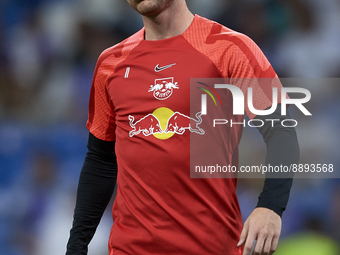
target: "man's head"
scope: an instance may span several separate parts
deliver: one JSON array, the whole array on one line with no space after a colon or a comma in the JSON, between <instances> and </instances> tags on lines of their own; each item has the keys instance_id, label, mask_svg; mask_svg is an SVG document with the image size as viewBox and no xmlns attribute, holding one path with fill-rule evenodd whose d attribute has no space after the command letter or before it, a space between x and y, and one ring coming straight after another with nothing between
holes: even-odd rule
<instances>
[{"instance_id":1,"label":"man's head","mask_svg":"<svg viewBox=\"0 0 340 255\"><path fill-rule=\"evenodd\" d=\"M178 1L176 0L127 0L131 7L133 8L142 15L147 16L153 16L159 14L173 4L173 2Z\"/></svg>"}]
</instances>

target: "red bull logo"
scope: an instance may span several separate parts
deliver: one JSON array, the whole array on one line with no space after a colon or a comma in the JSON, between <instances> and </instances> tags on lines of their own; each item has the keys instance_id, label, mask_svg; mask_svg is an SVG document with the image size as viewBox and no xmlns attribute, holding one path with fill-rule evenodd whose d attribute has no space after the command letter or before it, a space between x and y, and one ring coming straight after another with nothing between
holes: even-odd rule
<instances>
[{"instance_id":1,"label":"red bull logo","mask_svg":"<svg viewBox=\"0 0 340 255\"><path fill-rule=\"evenodd\" d=\"M128 133L130 137L137 135L142 132L144 136L148 136L154 134L163 132L161 128L159 120L152 114L148 114L148 115L142 118L134 123L134 117L130 115L129 116L130 126L134 129Z\"/></svg>"},{"instance_id":2,"label":"red bull logo","mask_svg":"<svg viewBox=\"0 0 340 255\"><path fill-rule=\"evenodd\" d=\"M168 139L175 134L182 135L187 131L195 133L200 135L204 135L205 131L198 126L202 123L201 112L196 113L195 118L192 118L183 114L179 112L173 112L170 108L162 107L155 110L154 112L147 115L134 123L134 117L130 115L129 118L129 123L132 129L129 133L129 136L132 137L136 135L143 134L144 136L148 136L153 135L157 138L163 140Z\"/></svg>"},{"instance_id":3,"label":"red bull logo","mask_svg":"<svg viewBox=\"0 0 340 255\"><path fill-rule=\"evenodd\" d=\"M198 125L202 123L201 112L196 113L196 119L191 118L185 115L178 112L175 112L169 119L167 123L167 127L164 131L165 133L172 132L181 135L187 130L191 131L189 132L194 132L198 134L202 135L206 132L198 126Z\"/></svg>"},{"instance_id":4,"label":"red bull logo","mask_svg":"<svg viewBox=\"0 0 340 255\"><path fill-rule=\"evenodd\" d=\"M153 96L157 99L160 100L164 100L170 97L173 93L173 89L179 89L178 84L176 81L174 84L174 80L173 76L168 78L156 79L154 85L151 85L149 90L147 91L149 92L153 92Z\"/></svg>"}]
</instances>

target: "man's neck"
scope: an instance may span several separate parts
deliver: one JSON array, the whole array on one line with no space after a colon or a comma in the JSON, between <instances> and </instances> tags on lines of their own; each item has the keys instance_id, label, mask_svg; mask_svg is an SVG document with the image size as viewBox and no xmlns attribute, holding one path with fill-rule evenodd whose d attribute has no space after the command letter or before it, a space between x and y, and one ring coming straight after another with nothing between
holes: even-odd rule
<instances>
[{"instance_id":1,"label":"man's neck","mask_svg":"<svg viewBox=\"0 0 340 255\"><path fill-rule=\"evenodd\" d=\"M190 25L193 20L194 16L188 9L184 1L178 1L177 4L174 4L160 14L149 17L143 15L143 19L145 30L145 40L158 40L170 38L181 34L185 32Z\"/></svg>"}]
</instances>

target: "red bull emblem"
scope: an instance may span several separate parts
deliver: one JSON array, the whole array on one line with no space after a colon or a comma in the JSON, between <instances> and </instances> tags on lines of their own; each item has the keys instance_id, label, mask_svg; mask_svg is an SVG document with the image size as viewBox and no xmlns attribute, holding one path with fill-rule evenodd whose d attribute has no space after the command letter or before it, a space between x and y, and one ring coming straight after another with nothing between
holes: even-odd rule
<instances>
[{"instance_id":1,"label":"red bull emblem","mask_svg":"<svg viewBox=\"0 0 340 255\"><path fill-rule=\"evenodd\" d=\"M149 92L153 92L153 96L157 99L160 100L164 100L168 98L172 95L173 91L173 89L179 89L178 84L176 81L174 84L174 78L172 77L168 77L170 78L155 79L155 81L154 85L151 85L149 90L147 91Z\"/></svg>"},{"instance_id":2,"label":"red bull emblem","mask_svg":"<svg viewBox=\"0 0 340 255\"><path fill-rule=\"evenodd\" d=\"M152 114L149 114L144 117L134 123L133 124L134 118L134 117L130 115L128 117L130 122L129 123L133 130L129 132L129 136L131 137L135 135L137 135L142 132L144 136L148 136L157 133L161 133L163 132L161 128L159 120Z\"/></svg>"},{"instance_id":3,"label":"red bull emblem","mask_svg":"<svg viewBox=\"0 0 340 255\"><path fill-rule=\"evenodd\" d=\"M196 113L195 118L192 118L183 114L179 112L174 112L166 107L161 107L154 111L154 112L147 115L134 123L134 117L129 114L129 123L132 129L129 133L129 136L132 137L141 133L146 136L154 135L156 138L164 140L169 138L175 134L182 135L184 134L186 130L200 135L204 135L205 131L198 126L202 123L201 112Z\"/></svg>"},{"instance_id":4,"label":"red bull emblem","mask_svg":"<svg viewBox=\"0 0 340 255\"><path fill-rule=\"evenodd\" d=\"M198 125L202 123L201 112L196 113L196 119L187 116L181 113L177 112L175 112L169 119L167 123L167 127L164 131L165 133L172 132L181 135L187 130L201 135L205 134L205 131L201 128Z\"/></svg>"}]
</instances>

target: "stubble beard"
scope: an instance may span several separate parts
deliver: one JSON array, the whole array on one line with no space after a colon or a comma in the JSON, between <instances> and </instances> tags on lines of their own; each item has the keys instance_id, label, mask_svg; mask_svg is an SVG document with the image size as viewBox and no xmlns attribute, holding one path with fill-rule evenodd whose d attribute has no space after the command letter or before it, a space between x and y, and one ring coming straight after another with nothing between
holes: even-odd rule
<instances>
[{"instance_id":1,"label":"stubble beard","mask_svg":"<svg viewBox=\"0 0 340 255\"><path fill-rule=\"evenodd\" d=\"M145 16L149 17L157 15L170 6L174 0L128 0L129 4L138 12L142 15Z\"/></svg>"}]
</instances>

